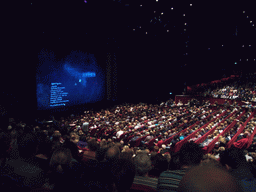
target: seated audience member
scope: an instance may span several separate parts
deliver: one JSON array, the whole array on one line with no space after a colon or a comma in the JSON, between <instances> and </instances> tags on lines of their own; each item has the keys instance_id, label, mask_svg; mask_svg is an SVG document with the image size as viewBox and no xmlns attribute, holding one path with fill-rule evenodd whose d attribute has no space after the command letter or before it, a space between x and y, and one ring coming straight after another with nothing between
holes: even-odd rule
<instances>
[{"instance_id":1,"label":"seated audience member","mask_svg":"<svg viewBox=\"0 0 256 192\"><path fill-rule=\"evenodd\" d=\"M230 173L232 175L236 178L238 182L243 189L243 191L254 191L256 187L256 180L249 165L246 160L243 150L233 147L229 148L231 149L226 149L220 156L220 162Z\"/></svg>"},{"instance_id":2,"label":"seated audience member","mask_svg":"<svg viewBox=\"0 0 256 192\"><path fill-rule=\"evenodd\" d=\"M111 169L114 166L109 166L109 163L105 161L94 160L90 159L92 160L86 162L84 172L82 175L82 179L84 187L84 188L79 189L83 191L87 191L96 192L94 191L101 192L113 192L114 181L113 180ZM96 158L98 158L97 155Z\"/></svg>"},{"instance_id":3,"label":"seated audience member","mask_svg":"<svg viewBox=\"0 0 256 192\"><path fill-rule=\"evenodd\" d=\"M158 139L158 141L156 145L160 148L162 145L164 141L163 135L162 137L161 135Z\"/></svg>"},{"instance_id":4,"label":"seated audience member","mask_svg":"<svg viewBox=\"0 0 256 192\"><path fill-rule=\"evenodd\" d=\"M80 137L84 135L85 135L82 129L81 128L78 132L78 134Z\"/></svg>"},{"instance_id":5,"label":"seated audience member","mask_svg":"<svg viewBox=\"0 0 256 192\"><path fill-rule=\"evenodd\" d=\"M83 160L81 161L86 162L89 160L96 160L96 152L98 148L99 147L97 142L95 138L91 139L88 142L88 146L89 150L84 152L83 156Z\"/></svg>"},{"instance_id":6,"label":"seated audience member","mask_svg":"<svg viewBox=\"0 0 256 192\"><path fill-rule=\"evenodd\" d=\"M179 186L177 189L178 192L221 192L238 192L242 191L241 188L236 181L235 178L222 168L214 166L210 164L205 164L201 166L196 166L192 168L188 171L186 173L183 177L179 184Z\"/></svg>"},{"instance_id":7,"label":"seated audience member","mask_svg":"<svg viewBox=\"0 0 256 192\"><path fill-rule=\"evenodd\" d=\"M96 159L98 162L102 162L105 161L105 156L108 149L109 148L98 148L96 152Z\"/></svg>"},{"instance_id":8,"label":"seated audience member","mask_svg":"<svg viewBox=\"0 0 256 192\"><path fill-rule=\"evenodd\" d=\"M217 149L213 150L214 155L216 159L219 159L220 158L220 154L224 152L225 150L225 148L224 147L220 147Z\"/></svg>"},{"instance_id":9,"label":"seated audience member","mask_svg":"<svg viewBox=\"0 0 256 192\"><path fill-rule=\"evenodd\" d=\"M10 135L7 134L3 132L1 133L0 134L0 147L1 145L0 150L0 172L3 166L4 166L6 162L8 157L9 157L9 151L10 147L11 139Z\"/></svg>"},{"instance_id":10,"label":"seated audience member","mask_svg":"<svg viewBox=\"0 0 256 192\"><path fill-rule=\"evenodd\" d=\"M245 151L244 149L244 152L246 159L247 162L252 162L250 161L254 159L253 158L246 149Z\"/></svg>"},{"instance_id":11,"label":"seated audience member","mask_svg":"<svg viewBox=\"0 0 256 192\"><path fill-rule=\"evenodd\" d=\"M119 192L129 192L129 190L131 187L133 183L135 175L136 172L134 163L130 160L126 159L119 159L112 168L112 171L114 183L114 191Z\"/></svg>"},{"instance_id":12,"label":"seated audience member","mask_svg":"<svg viewBox=\"0 0 256 192\"><path fill-rule=\"evenodd\" d=\"M172 191L177 191L178 185L182 178L185 174L191 167L199 165L201 163L203 156L203 152L201 148L197 144L193 143L185 143L181 148L178 154L179 154L179 160L181 165L181 169L179 170L171 170L165 171L161 173L158 179L158 190L159 192Z\"/></svg>"},{"instance_id":13,"label":"seated audience member","mask_svg":"<svg viewBox=\"0 0 256 192\"><path fill-rule=\"evenodd\" d=\"M25 190L42 187L45 181L45 175L43 169L41 169L38 160L35 156L37 152L38 145L38 141L34 133L25 133L17 138L18 152L19 157L16 159L12 159L6 162L6 164L2 171L1 176L1 183L5 185L2 187L6 189L10 188L10 191L14 190L18 188Z\"/></svg>"},{"instance_id":14,"label":"seated audience member","mask_svg":"<svg viewBox=\"0 0 256 192\"><path fill-rule=\"evenodd\" d=\"M200 144L200 146L204 147L209 145L210 141L211 143L214 138L215 137L211 134L212 135L208 135L205 141Z\"/></svg>"},{"instance_id":15,"label":"seated audience member","mask_svg":"<svg viewBox=\"0 0 256 192\"><path fill-rule=\"evenodd\" d=\"M123 130L119 129L118 130L116 134L116 138L118 138L119 140L120 136L125 132Z\"/></svg>"},{"instance_id":16,"label":"seated audience member","mask_svg":"<svg viewBox=\"0 0 256 192\"><path fill-rule=\"evenodd\" d=\"M80 136L78 144L77 142L77 146L78 146L82 149L87 147L88 146L87 142L86 137L87 136L84 135Z\"/></svg>"},{"instance_id":17,"label":"seated audience member","mask_svg":"<svg viewBox=\"0 0 256 192\"><path fill-rule=\"evenodd\" d=\"M179 137L179 139L180 141L184 139L185 137L182 132Z\"/></svg>"},{"instance_id":18,"label":"seated audience member","mask_svg":"<svg viewBox=\"0 0 256 192\"><path fill-rule=\"evenodd\" d=\"M76 132L72 132L70 135L71 139L69 140L76 144L79 142L79 136Z\"/></svg>"},{"instance_id":19,"label":"seated audience member","mask_svg":"<svg viewBox=\"0 0 256 192\"><path fill-rule=\"evenodd\" d=\"M150 177L153 177L158 178L159 176L162 172L167 170L168 168L168 163L167 159L161 154L159 153L153 158L151 158L152 163L153 167L149 172Z\"/></svg>"},{"instance_id":20,"label":"seated audience member","mask_svg":"<svg viewBox=\"0 0 256 192\"><path fill-rule=\"evenodd\" d=\"M47 183L44 187L49 189L53 189L53 191L57 191L76 190L80 189L81 185L81 182L80 177L82 172L81 171L81 167L77 162L77 161L73 159L70 149L62 147L56 149L53 154L50 161L50 165L51 171L49 183Z\"/></svg>"},{"instance_id":21,"label":"seated audience member","mask_svg":"<svg viewBox=\"0 0 256 192\"><path fill-rule=\"evenodd\" d=\"M110 147L106 152L106 156L105 154L106 160L106 161L110 163L112 166L119 158L120 160L120 151L118 147L116 146L112 146L114 147Z\"/></svg>"},{"instance_id":22,"label":"seated audience member","mask_svg":"<svg viewBox=\"0 0 256 192\"><path fill-rule=\"evenodd\" d=\"M10 133L12 138L11 145L11 150L9 155L9 159L18 159L19 157L19 153L18 149L17 138L21 137L23 133L24 132L22 128L18 126L16 126L16 127L12 129L11 133Z\"/></svg>"},{"instance_id":23,"label":"seated audience member","mask_svg":"<svg viewBox=\"0 0 256 192\"><path fill-rule=\"evenodd\" d=\"M150 187L153 190L157 190L157 179L155 178L150 178L148 175L149 172L152 168L152 166L150 158L147 153L141 152L143 153L140 153L134 157L134 162L136 170L136 173L133 184L137 185Z\"/></svg>"},{"instance_id":24,"label":"seated audience member","mask_svg":"<svg viewBox=\"0 0 256 192\"><path fill-rule=\"evenodd\" d=\"M40 166L43 170L48 171L50 160L50 159L52 155L51 151L52 147L52 142L51 144L50 140L46 139L46 140L40 142L38 148L36 155L36 156L40 161Z\"/></svg>"},{"instance_id":25,"label":"seated audience member","mask_svg":"<svg viewBox=\"0 0 256 192\"><path fill-rule=\"evenodd\" d=\"M219 147L225 147L226 145L226 141L224 137L220 135L218 139L219 143Z\"/></svg>"},{"instance_id":26,"label":"seated audience member","mask_svg":"<svg viewBox=\"0 0 256 192\"><path fill-rule=\"evenodd\" d=\"M170 152L168 148L167 150L167 146L164 144L162 144L162 149L161 147L159 151L161 154L165 154L166 152Z\"/></svg>"},{"instance_id":27,"label":"seated audience member","mask_svg":"<svg viewBox=\"0 0 256 192\"><path fill-rule=\"evenodd\" d=\"M77 144L73 143L75 142L69 141L64 141L66 142L62 145L65 149L66 148L70 149L73 159L73 160L77 162L81 162L82 158L79 154L79 150L78 149Z\"/></svg>"},{"instance_id":28,"label":"seated audience member","mask_svg":"<svg viewBox=\"0 0 256 192\"><path fill-rule=\"evenodd\" d=\"M60 142L61 137L61 133L60 132L56 130L53 134L52 137L51 141L52 139L52 142Z\"/></svg>"},{"instance_id":29,"label":"seated audience member","mask_svg":"<svg viewBox=\"0 0 256 192\"><path fill-rule=\"evenodd\" d=\"M129 144L133 146L135 143L135 141L141 137L141 134L139 133L137 133L136 136L131 139L129 143L131 143Z\"/></svg>"},{"instance_id":30,"label":"seated audience member","mask_svg":"<svg viewBox=\"0 0 256 192\"><path fill-rule=\"evenodd\" d=\"M238 141L233 143L234 147L241 149L244 149L247 145L249 141L249 137L248 139L247 134L244 134L242 138L243 139L238 140Z\"/></svg>"},{"instance_id":31,"label":"seated audience member","mask_svg":"<svg viewBox=\"0 0 256 192\"><path fill-rule=\"evenodd\" d=\"M203 156L203 159L200 165L201 166L210 164L211 165L222 168L222 166L215 156L211 154L207 154Z\"/></svg>"}]
</instances>

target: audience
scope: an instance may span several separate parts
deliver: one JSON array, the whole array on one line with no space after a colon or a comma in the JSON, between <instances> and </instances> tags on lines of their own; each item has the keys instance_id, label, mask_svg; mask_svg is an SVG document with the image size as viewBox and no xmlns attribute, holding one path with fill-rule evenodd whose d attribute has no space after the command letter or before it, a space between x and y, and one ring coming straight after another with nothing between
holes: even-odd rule
<instances>
[{"instance_id":1,"label":"audience","mask_svg":"<svg viewBox=\"0 0 256 192\"><path fill-rule=\"evenodd\" d=\"M242 187L244 191L250 191L255 185L255 153L256 145L254 139L246 154L232 151L237 148L246 149L249 139L254 136L254 129L256 122L254 117L245 125L246 120L250 117L252 111L247 112L235 123L236 119L242 112L243 108L237 108L235 114L227 119L224 119L232 113L228 106L224 115L221 114L225 111L222 106L218 112L204 101L203 105L199 104L197 100L192 100L185 106L180 100L178 108L171 100L162 105L151 105L143 104L133 105L129 104L96 113L86 111L85 115L71 116L51 124L27 125L20 121L14 122L4 131L0 131L0 141L1 145L0 156L1 188L5 191L16 190L29 191L42 188L54 191L76 190L116 192L155 191L167 191L188 190L187 186L191 187L191 191L208 191L222 188L225 192L229 185L236 179L238 185ZM200 146L208 146L217 136L218 140L211 154L204 155ZM207 184L208 180L203 180L210 174L219 174L226 179L224 183L216 178L215 184ZM226 149L226 144L240 129L241 133L231 149ZM177 142L185 140L188 136L196 132L194 136L184 143L176 154L173 150ZM193 142L208 133L208 138L199 145ZM198 170L198 180L191 180L191 176L196 173L190 170ZM201 188L197 188L196 182L207 182ZM140 145L135 147L134 145L138 139L142 139ZM234 126L229 131L225 130L232 122ZM242 140L246 138L246 143L241 147ZM203 173L205 169L209 169L209 173ZM86 130L82 127L86 121ZM229 162L239 162L235 164ZM236 191L231 187L230 190Z\"/></svg>"}]
</instances>

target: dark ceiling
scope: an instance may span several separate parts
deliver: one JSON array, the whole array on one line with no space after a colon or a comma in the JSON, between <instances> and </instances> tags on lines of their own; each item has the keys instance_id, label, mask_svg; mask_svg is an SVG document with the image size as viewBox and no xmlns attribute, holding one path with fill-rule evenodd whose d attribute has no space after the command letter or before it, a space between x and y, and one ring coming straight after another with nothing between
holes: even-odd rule
<instances>
[{"instance_id":1,"label":"dark ceiling","mask_svg":"<svg viewBox=\"0 0 256 192\"><path fill-rule=\"evenodd\" d=\"M178 1L174 2L167 0L130 0L90 0L86 3L82 0L63 1L41 0L31 0L29 1L7 1L3 7L2 38L3 54L5 68L1 77L3 84L3 89L15 89L20 93L30 89L29 83L33 81L35 67L38 63L37 55L43 47L53 51L60 58L73 50L79 50L95 54L104 67L107 52L116 53L118 68L118 80L122 91L127 88L136 90L142 87L146 90L159 91L168 87L182 91L184 83L193 84L213 80L232 73L236 70L245 69L252 69L255 50L255 28L253 24L256 20L252 4L243 2L236 3L224 1L215 1L211 3L207 1ZM238 65L233 64L237 61Z\"/></svg>"}]
</instances>

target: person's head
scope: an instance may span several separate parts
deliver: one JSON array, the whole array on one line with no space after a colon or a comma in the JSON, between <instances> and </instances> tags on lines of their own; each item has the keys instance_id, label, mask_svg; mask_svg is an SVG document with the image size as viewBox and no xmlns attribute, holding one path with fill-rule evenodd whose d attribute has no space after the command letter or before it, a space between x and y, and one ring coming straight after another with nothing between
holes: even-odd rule
<instances>
[{"instance_id":1,"label":"person's head","mask_svg":"<svg viewBox=\"0 0 256 192\"><path fill-rule=\"evenodd\" d=\"M78 147L77 149L77 144L76 144L73 142L69 141L65 141L65 142L63 146L64 147L70 149L72 156L74 159L79 160L80 159L79 154Z\"/></svg>"},{"instance_id":2,"label":"person's head","mask_svg":"<svg viewBox=\"0 0 256 192\"><path fill-rule=\"evenodd\" d=\"M52 182L54 182L54 191L60 192L63 191L69 191L73 190L77 191L81 189L82 185L80 181L79 183L79 178L76 177L78 173L79 169L78 166L74 166L75 164L72 160L72 155L70 149L60 147L60 148L56 149L53 154L50 161L50 168L52 172L51 174Z\"/></svg>"},{"instance_id":3,"label":"person's head","mask_svg":"<svg viewBox=\"0 0 256 192\"><path fill-rule=\"evenodd\" d=\"M62 147L58 148L54 151L52 156L50 160L50 166L55 172L62 173L64 172L65 166L69 166L70 162L71 162L72 156L70 149Z\"/></svg>"},{"instance_id":4,"label":"person's head","mask_svg":"<svg viewBox=\"0 0 256 192\"><path fill-rule=\"evenodd\" d=\"M79 142L79 135L75 132L71 137L71 139L70 140L76 144Z\"/></svg>"},{"instance_id":5,"label":"person's head","mask_svg":"<svg viewBox=\"0 0 256 192\"><path fill-rule=\"evenodd\" d=\"M58 131L55 131L52 136L52 140L53 142L57 142L60 141L61 135L62 134Z\"/></svg>"},{"instance_id":6,"label":"person's head","mask_svg":"<svg viewBox=\"0 0 256 192\"><path fill-rule=\"evenodd\" d=\"M161 154L160 153L156 155L154 159L154 168L160 171L159 173L164 171L168 169L168 162L167 158L166 158Z\"/></svg>"},{"instance_id":7,"label":"person's head","mask_svg":"<svg viewBox=\"0 0 256 192\"><path fill-rule=\"evenodd\" d=\"M88 142L88 148L92 151L96 151L98 148L99 147L97 142L96 139L90 139Z\"/></svg>"},{"instance_id":8,"label":"person's head","mask_svg":"<svg viewBox=\"0 0 256 192\"><path fill-rule=\"evenodd\" d=\"M181 181L177 190L179 192L210 192L208 191L215 192L220 192L218 191L227 192L238 192L242 191L240 186L234 177L231 176L227 171L222 168L207 164L208 165L196 166L194 167L189 170L183 177Z\"/></svg>"},{"instance_id":9,"label":"person's head","mask_svg":"<svg viewBox=\"0 0 256 192\"><path fill-rule=\"evenodd\" d=\"M78 132L78 134L81 135L79 136L84 135L84 133L82 129L81 128Z\"/></svg>"},{"instance_id":10,"label":"person's head","mask_svg":"<svg viewBox=\"0 0 256 192\"><path fill-rule=\"evenodd\" d=\"M120 159L125 159L132 160L133 155L133 151L129 149L128 150L122 151L120 154Z\"/></svg>"},{"instance_id":11,"label":"person's head","mask_svg":"<svg viewBox=\"0 0 256 192\"><path fill-rule=\"evenodd\" d=\"M150 158L147 153L140 153L134 157L134 162L136 169L136 174L140 176L144 176L148 174L147 173L152 169L152 166Z\"/></svg>"},{"instance_id":12,"label":"person's head","mask_svg":"<svg viewBox=\"0 0 256 192\"><path fill-rule=\"evenodd\" d=\"M36 154L38 147L39 143L37 138L35 134L31 132L29 133L25 133L18 137L17 140L18 148L20 157L26 158L30 158L34 156Z\"/></svg>"},{"instance_id":13,"label":"person's head","mask_svg":"<svg viewBox=\"0 0 256 192\"><path fill-rule=\"evenodd\" d=\"M115 146L108 148L108 150L106 152L106 160L112 163L116 161L120 158L120 151L118 147L116 146Z\"/></svg>"},{"instance_id":14,"label":"person's head","mask_svg":"<svg viewBox=\"0 0 256 192\"><path fill-rule=\"evenodd\" d=\"M227 149L222 153L220 155L220 163L228 169L236 169L241 166L246 165L247 162L243 150L234 147L230 147L232 148Z\"/></svg>"},{"instance_id":15,"label":"person's head","mask_svg":"<svg viewBox=\"0 0 256 192\"><path fill-rule=\"evenodd\" d=\"M134 180L135 174L136 173L135 166L132 162L131 160L125 159L119 159L112 168L113 177L115 188L116 188L118 192L125 192L125 191L130 189Z\"/></svg>"},{"instance_id":16,"label":"person's head","mask_svg":"<svg viewBox=\"0 0 256 192\"><path fill-rule=\"evenodd\" d=\"M200 148L198 144L192 142L188 142L184 144L183 145L180 150L179 153L180 158L180 162L182 166L192 166L199 165L203 157L203 152L201 148Z\"/></svg>"},{"instance_id":17,"label":"person's head","mask_svg":"<svg viewBox=\"0 0 256 192\"><path fill-rule=\"evenodd\" d=\"M158 146L154 146L154 152L158 152L159 151L159 147Z\"/></svg>"}]
</instances>

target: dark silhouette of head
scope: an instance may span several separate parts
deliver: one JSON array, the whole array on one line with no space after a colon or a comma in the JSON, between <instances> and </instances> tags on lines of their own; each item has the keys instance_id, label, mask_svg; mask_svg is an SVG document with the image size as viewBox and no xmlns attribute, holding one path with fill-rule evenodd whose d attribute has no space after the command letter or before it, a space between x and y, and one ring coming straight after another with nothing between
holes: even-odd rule
<instances>
[{"instance_id":1,"label":"dark silhouette of head","mask_svg":"<svg viewBox=\"0 0 256 192\"><path fill-rule=\"evenodd\" d=\"M25 133L18 137L17 140L18 148L20 157L26 158L30 158L34 156L36 154L38 146L39 143L37 138L35 134L31 132L27 133Z\"/></svg>"},{"instance_id":2,"label":"dark silhouette of head","mask_svg":"<svg viewBox=\"0 0 256 192\"><path fill-rule=\"evenodd\" d=\"M225 169L221 168L211 165L208 164L206 165L192 167L183 177L180 183L177 191L180 192L220 192L218 191L225 192L238 192L242 191L241 186L237 183L235 178L230 175Z\"/></svg>"},{"instance_id":3,"label":"dark silhouette of head","mask_svg":"<svg viewBox=\"0 0 256 192\"><path fill-rule=\"evenodd\" d=\"M199 165L201 161L203 158L203 152L201 148L200 148L198 144L191 142L186 142L181 148L179 152L179 156L180 162L182 166L186 165L187 166L194 166Z\"/></svg>"}]
</instances>

